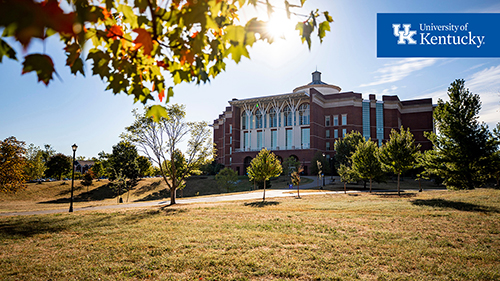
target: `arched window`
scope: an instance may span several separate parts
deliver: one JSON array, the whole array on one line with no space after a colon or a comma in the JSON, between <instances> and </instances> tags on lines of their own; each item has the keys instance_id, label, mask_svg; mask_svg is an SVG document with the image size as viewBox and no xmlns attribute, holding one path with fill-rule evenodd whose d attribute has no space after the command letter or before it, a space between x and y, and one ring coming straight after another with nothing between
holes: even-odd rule
<instances>
[{"instance_id":1,"label":"arched window","mask_svg":"<svg viewBox=\"0 0 500 281\"><path fill-rule=\"evenodd\" d=\"M249 129L249 123L248 125L249 117L250 116L248 116L246 111L243 111L241 118L241 128L242 130Z\"/></svg>"},{"instance_id":2,"label":"arched window","mask_svg":"<svg viewBox=\"0 0 500 281\"><path fill-rule=\"evenodd\" d=\"M275 109L273 108L271 108L269 112L269 127L278 127L277 117L277 113Z\"/></svg>"},{"instance_id":3,"label":"arched window","mask_svg":"<svg viewBox=\"0 0 500 281\"><path fill-rule=\"evenodd\" d=\"M309 125L310 123L310 109L309 104L305 103L299 107L299 125Z\"/></svg>"},{"instance_id":4,"label":"arched window","mask_svg":"<svg viewBox=\"0 0 500 281\"><path fill-rule=\"evenodd\" d=\"M256 126L257 130L259 128L263 128L263 118L262 114L259 109L255 114L256 118Z\"/></svg>"},{"instance_id":5,"label":"arched window","mask_svg":"<svg viewBox=\"0 0 500 281\"><path fill-rule=\"evenodd\" d=\"M290 107L288 105L284 110L284 126L293 126L292 111Z\"/></svg>"}]
</instances>

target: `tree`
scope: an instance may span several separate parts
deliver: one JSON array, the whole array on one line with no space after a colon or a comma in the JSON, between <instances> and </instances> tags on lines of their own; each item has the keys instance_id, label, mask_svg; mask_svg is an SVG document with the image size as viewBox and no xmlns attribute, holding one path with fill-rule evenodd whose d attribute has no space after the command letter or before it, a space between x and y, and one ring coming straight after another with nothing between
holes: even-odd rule
<instances>
[{"instance_id":1,"label":"tree","mask_svg":"<svg viewBox=\"0 0 500 281\"><path fill-rule=\"evenodd\" d=\"M92 180L93 182L94 175L92 171L93 170L90 170L83 175L83 180L81 182L82 185L87 187L87 191L88 193L88 189L92 184Z\"/></svg>"},{"instance_id":2,"label":"tree","mask_svg":"<svg viewBox=\"0 0 500 281\"><path fill-rule=\"evenodd\" d=\"M227 167L227 168L222 169L215 177L216 180L219 186L223 188L228 192L234 190L235 184L238 179L236 171L232 170L232 169Z\"/></svg>"},{"instance_id":3,"label":"tree","mask_svg":"<svg viewBox=\"0 0 500 281\"><path fill-rule=\"evenodd\" d=\"M300 174L304 171L304 170L301 164L297 170L292 172L291 176L292 180L292 184L297 186L298 198L300 198L300 193L299 188L301 180Z\"/></svg>"},{"instance_id":4,"label":"tree","mask_svg":"<svg viewBox=\"0 0 500 281\"><path fill-rule=\"evenodd\" d=\"M175 198L176 190L182 187L182 182L191 175L198 172L200 167L205 164L210 162L213 154L213 147L209 128L207 122L185 122L185 106L174 104L166 107L167 117L160 117L157 123L148 113L151 111L146 108L144 114L139 114L136 109L133 112L135 119L132 125L126 128L126 133L122 134L122 138L136 144L139 149L143 153L157 165L164 180L170 190L171 204L175 204ZM179 145L189 136L186 153L182 154L185 161L182 171L177 169L176 165L165 166L164 163L175 161Z\"/></svg>"},{"instance_id":5,"label":"tree","mask_svg":"<svg viewBox=\"0 0 500 281\"><path fill-rule=\"evenodd\" d=\"M47 168L46 175L49 177L54 177L60 180L64 174L66 174L70 172L72 168L74 168L72 164L72 158L61 153L58 153L49 158L49 160L47 164Z\"/></svg>"},{"instance_id":6,"label":"tree","mask_svg":"<svg viewBox=\"0 0 500 281\"><path fill-rule=\"evenodd\" d=\"M350 168L351 164L350 158L355 151L358 144L365 141L365 139L360 132L352 131L350 133L346 134L343 139L340 139L335 142L334 148L336 152L335 156L335 160L336 168L339 169L340 165L344 165Z\"/></svg>"},{"instance_id":7,"label":"tree","mask_svg":"<svg viewBox=\"0 0 500 281\"><path fill-rule=\"evenodd\" d=\"M51 157L55 155L56 153L55 148L54 150L50 144L45 144L44 146L44 150L42 151L42 155L43 161L45 165L46 166Z\"/></svg>"},{"instance_id":8,"label":"tree","mask_svg":"<svg viewBox=\"0 0 500 281\"><path fill-rule=\"evenodd\" d=\"M280 162L275 154L266 149L262 149L254 159L250 163L250 165L247 169L248 176L250 181L264 182L263 201L265 201L266 181L274 177L278 177L282 172L282 167Z\"/></svg>"},{"instance_id":9,"label":"tree","mask_svg":"<svg viewBox=\"0 0 500 281\"><path fill-rule=\"evenodd\" d=\"M500 122L498 122L496 127L493 131L492 138L491 142L496 146L496 151L492 154L491 159L491 163L492 164L488 165L490 177L495 179L496 181L496 188L500 187Z\"/></svg>"},{"instance_id":10,"label":"tree","mask_svg":"<svg viewBox=\"0 0 500 281\"><path fill-rule=\"evenodd\" d=\"M378 158L379 148L376 143L371 141L371 139L365 142L360 142L357 146L356 150L351 157L352 163L352 171L357 174L360 178L365 180L368 179L370 184L370 194L372 190L372 180L383 175L382 166Z\"/></svg>"},{"instance_id":11,"label":"tree","mask_svg":"<svg viewBox=\"0 0 500 281\"><path fill-rule=\"evenodd\" d=\"M24 154L26 151L24 141L19 141L13 136L0 141L0 190L3 192L14 192L23 187L24 182L26 177L24 171L26 164Z\"/></svg>"},{"instance_id":12,"label":"tree","mask_svg":"<svg viewBox=\"0 0 500 281\"><path fill-rule=\"evenodd\" d=\"M30 144L26 151L25 157L26 163L25 172L28 180L33 180L42 178L46 169L46 167L43 158L43 152L40 148L35 146L34 144Z\"/></svg>"},{"instance_id":13,"label":"tree","mask_svg":"<svg viewBox=\"0 0 500 281\"><path fill-rule=\"evenodd\" d=\"M142 177L147 176L150 174L150 170L152 166L150 161L147 157L140 155L142 156L138 156L137 159L136 159L139 171L139 176Z\"/></svg>"},{"instance_id":14,"label":"tree","mask_svg":"<svg viewBox=\"0 0 500 281\"><path fill-rule=\"evenodd\" d=\"M457 78L448 89L449 102L438 99L438 105L434 111L435 126L438 133L427 133L426 137L432 142L434 151L433 157L429 159L426 168L429 172L437 175L444 179L443 183L450 189L473 189L482 186L487 179L489 165L496 146L492 141L491 134L485 124L478 121L481 104L479 95L470 93L465 87L465 81Z\"/></svg>"},{"instance_id":15,"label":"tree","mask_svg":"<svg viewBox=\"0 0 500 281\"><path fill-rule=\"evenodd\" d=\"M283 169L283 174L288 176L290 174L298 169L300 165L300 162L294 157L291 156L286 159L285 160L282 165Z\"/></svg>"},{"instance_id":16,"label":"tree","mask_svg":"<svg viewBox=\"0 0 500 281\"><path fill-rule=\"evenodd\" d=\"M340 176L341 180L344 184L344 192L346 195L346 185L348 182L357 181L359 178L357 174L353 170L350 166L351 164L346 165L342 164L341 164L338 169L338 172Z\"/></svg>"},{"instance_id":17,"label":"tree","mask_svg":"<svg viewBox=\"0 0 500 281\"><path fill-rule=\"evenodd\" d=\"M402 126L399 132L393 129L391 130L390 139L383 145L379 154L379 158L383 168L388 171L390 171L398 175L398 182L397 187L398 191L398 195L400 195L400 175L404 172L415 167L417 163L417 157L421 144L415 145L413 137L409 129L405 130Z\"/></svg>"},{"instance_id":18,"label":"tree","mask_svg":"<svg viewBox=\"0 0 500 281\"><path fill-rule=\"evenodd\" d=\"M139 174L139 170L137 162L138 153L136 147L131 143L127 141L120 141L118 144L114 145L112 153L109 157L110 165L111 168L110 173L110 179L113 180L117 178L119 171L126 178L136 180Z\"/></svg>"},{"instance_id":19,"label":"tree","mask_svg":"<svg viewBox=\"0 0 500 281\"><path fill-rule=\"evenodd\" d=\"M85 75L84 60L92 60L92 74L100 77L115 94L122 92L145 104L149 100L154 100L155 92L161 102L166 95L167 102L173 94L173 87L169 85L185 82L198 84L207 82L225 70L226 62L229 58L238 63L242 56L249 58L248 48L260 40L272 43L273 39L266 27L267 22L254 18L239 25L243 7L265 5L269 19L276 8L269 1L245 0L156 1L148 0L123 1L117 0L68 0L68 5L62 3L66 1L4 0L0 2L0 26L4 31L2 36L11 39L6 41L0 38L0 63L4 55L17 61L16 52L7 41L19 41L25 52L34 38L45 39L54 34L58 34L65 45L64 50L67 57L66 64L74 75L80 74ZM300 9L306 0L300 0L300 6L283 1L288 17L295 16L301 17L296 27L303 42L311 46L311 35L317 29L317 35L322 42L333 20L327 11L320 14L317 10L304 17L291 9ZM22 74L35 71L39 80L48 85L56 70L51 57L46 54L30 53L24 57ZM165 117L167 113L161 105L151 106L150 111L156 118ZM164 71L172 77L167 81Z\"/></svg>"}]
</instances>

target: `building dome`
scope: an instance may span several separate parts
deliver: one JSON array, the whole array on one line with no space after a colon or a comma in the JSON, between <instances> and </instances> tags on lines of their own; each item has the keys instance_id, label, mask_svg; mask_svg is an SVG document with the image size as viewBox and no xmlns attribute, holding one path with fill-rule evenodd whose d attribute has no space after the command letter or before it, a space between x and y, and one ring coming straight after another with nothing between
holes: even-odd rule
<instances>
[{"instance_id":1,"label":"building dome","mask_svg":"<svg viewBox=\"0 0 500 281\"><path fill-rule=\"evenodd\" d=\"M294 93L301 91L306 91L308 94L310 88L314 88L322 94L326 95L329 94L333 94L338 93L342 90L339 86L333 85L328 84L322 81L321 80L321 72L320 72L316 70L316 71L312 73L312 82L306 85L300 86L294 89L293 92Z\"/></svg>"}]
</instances>

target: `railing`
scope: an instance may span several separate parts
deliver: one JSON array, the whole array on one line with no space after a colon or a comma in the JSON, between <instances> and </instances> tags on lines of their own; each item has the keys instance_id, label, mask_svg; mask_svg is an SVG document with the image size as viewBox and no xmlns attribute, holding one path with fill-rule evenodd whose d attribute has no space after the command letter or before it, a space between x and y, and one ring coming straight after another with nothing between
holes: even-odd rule
<instances>
[{"instance_id":1,"label":"railing","mask_svg":"<svg viewBox=\"0 0 500 281\"><path fill-rule=\"evenodd\" d=\"M250 148L239 149L235 149L234 152L246 152L255 151L259 151L264 148L274 151L279 150L295 150L310 149L310 144L304 144L300 147L298 147L292 146L291 148L283 147L279 147L271 148L267 147L257 148L250 147Z\"/></svg>"}]
</instances>

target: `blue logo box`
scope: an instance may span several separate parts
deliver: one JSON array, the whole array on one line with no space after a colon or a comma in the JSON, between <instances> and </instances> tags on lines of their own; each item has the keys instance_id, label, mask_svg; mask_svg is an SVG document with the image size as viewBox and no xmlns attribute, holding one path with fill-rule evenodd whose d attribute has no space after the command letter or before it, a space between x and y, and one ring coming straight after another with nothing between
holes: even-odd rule
<instances>
[{"instance_id":1,"label":"blue logo box","mask_svg":"<svg viewBox=\"0 0 500 281\"><path fill-rule=\"evenodd\" d=\"M377 57L471 57L500 57L500 13L464 13L460 14L452 13L436 13L432 14L412 13L378 13L377 18Z\"/></svg>"}]
</instances>

